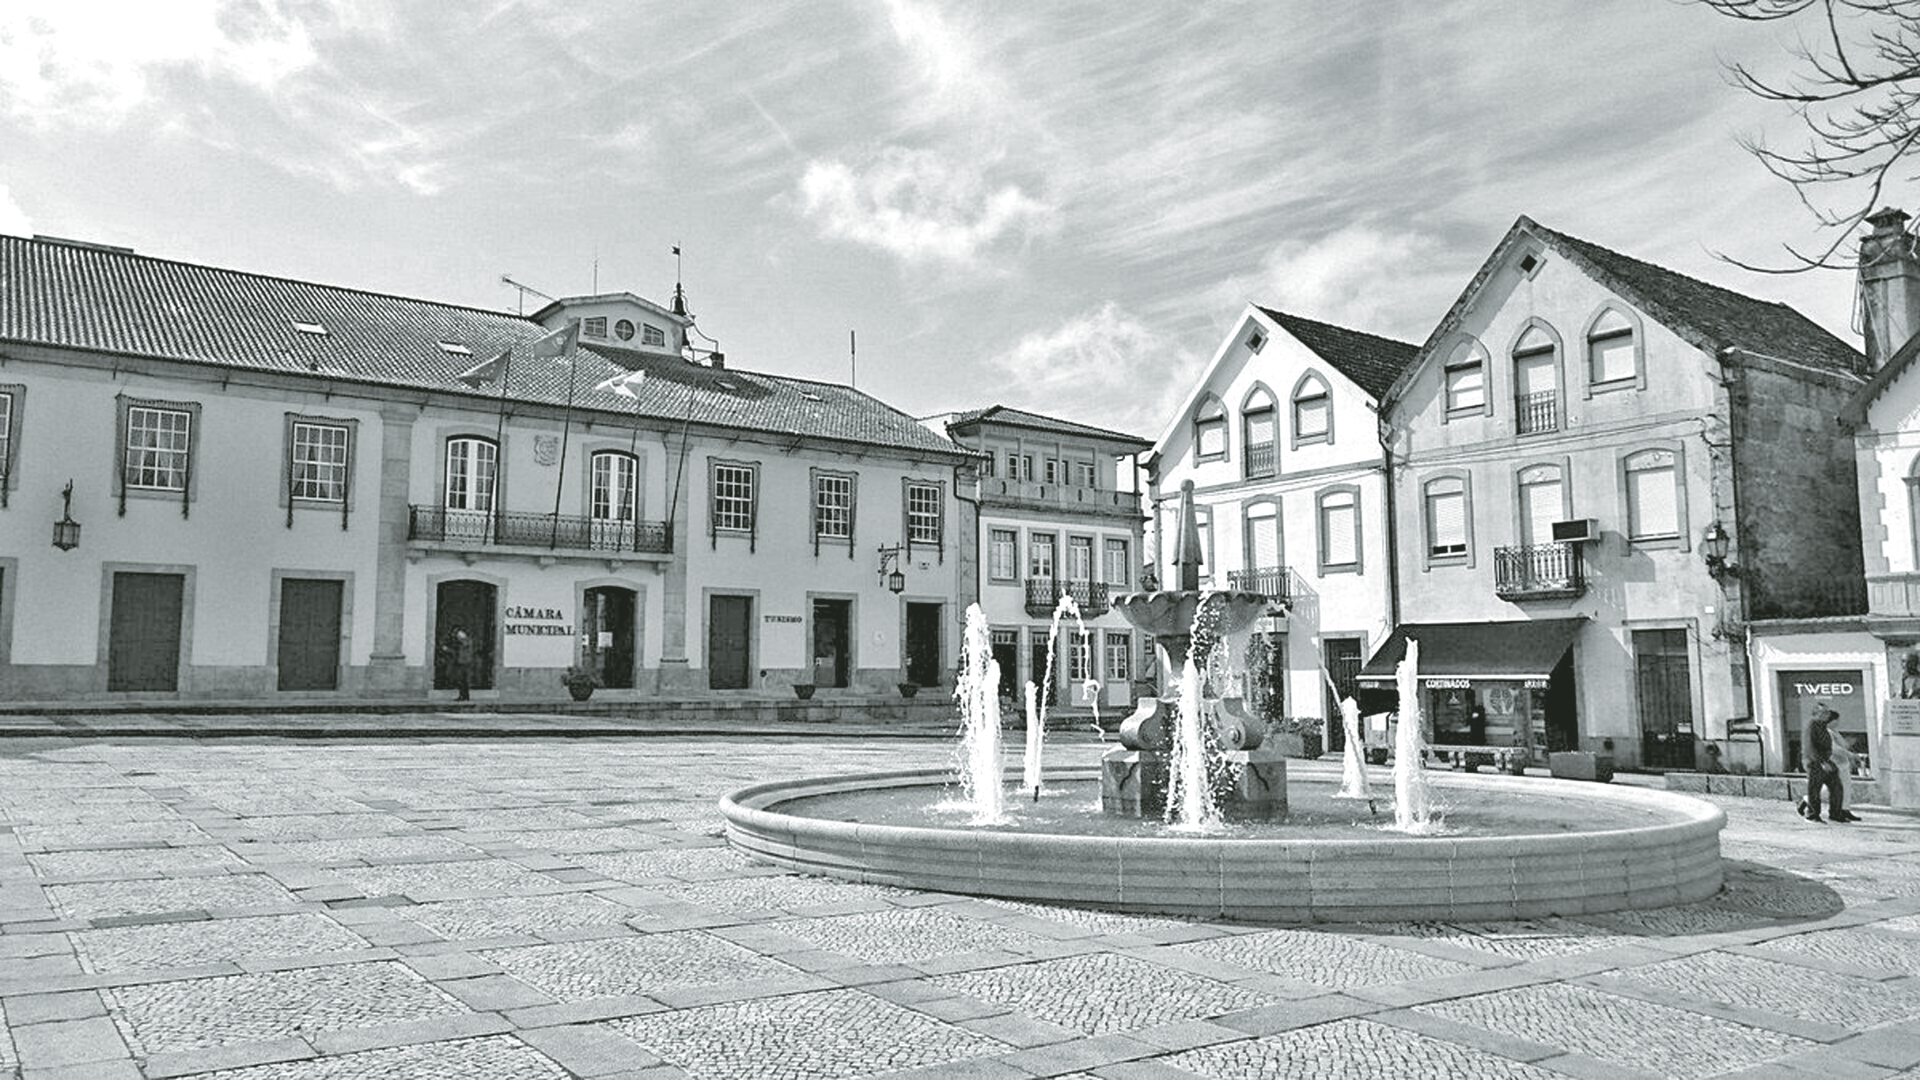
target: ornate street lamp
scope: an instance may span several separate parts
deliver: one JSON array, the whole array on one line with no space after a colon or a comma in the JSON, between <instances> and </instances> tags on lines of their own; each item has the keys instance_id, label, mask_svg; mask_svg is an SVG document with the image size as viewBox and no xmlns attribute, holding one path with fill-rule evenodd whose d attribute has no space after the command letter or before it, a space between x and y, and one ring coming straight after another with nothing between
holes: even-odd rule
<instances>
[{"instance_id":1,"label":"ornate street lamp","mask_svg":"<svg viewBox=\"0 0 1920 1080\"><path fill-rule=\"evenodd\" d=\"M73 484L69 479L63 491L64 509L62 518L54 523L52 544L63 551L71 551L80 544L82 526L71 518L71 500Z\"/></svg>"}]
</instances>

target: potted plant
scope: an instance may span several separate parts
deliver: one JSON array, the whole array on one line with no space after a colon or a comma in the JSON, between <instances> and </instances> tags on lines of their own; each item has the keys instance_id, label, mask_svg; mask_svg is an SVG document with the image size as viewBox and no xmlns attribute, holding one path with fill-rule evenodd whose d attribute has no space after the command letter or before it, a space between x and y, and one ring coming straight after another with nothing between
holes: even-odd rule
<instances>
[{"instance_id":1,"label":"potted plant","mask_svg":"<svg viewBox=\"0 0 1920 1080\"><path fill-rule=\"evenodd\" d=\"M808 700L814 695L815 689L815 684L811 683L793 683L792 687L798 698L802 700Z\"/></svg>"},{"instance_id":2,"label":"potted plant","mask_svg":"<svg viewBox=\"0 0 1920 1080\"><path fill-rule=\"evenodd\" d=\"M594 689L600 685L599 679L589 670L576 666L569 666L563 674L561 680L575 701L584 701L589 699Z\"/></svg>"},{"instance_id":3,"label":"potted plant","mask_svg":"<svg viewBox=\"0 0 1920 1080\"><path fill-rule=\"evenodd\" d=\"M897 682L897 689L903 698L910 699L916 695L920 687L917 683L907 681Z\"/></svg>"}]
</instances>

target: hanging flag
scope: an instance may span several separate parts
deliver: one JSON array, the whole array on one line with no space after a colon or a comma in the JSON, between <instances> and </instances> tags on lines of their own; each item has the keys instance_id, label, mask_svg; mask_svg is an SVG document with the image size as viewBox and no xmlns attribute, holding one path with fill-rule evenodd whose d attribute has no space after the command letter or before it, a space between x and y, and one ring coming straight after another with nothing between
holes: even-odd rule
<instances>
[{"instance_id":1,"label":"hanging flag","mask_svg":"<svg viewBox=\"0 0 1920 1080\"><path fill-rule=\"evenodd\" d=\"M460 373L456 378L470 387L476 388L492 382L504 369L510 353L503 352Z\"/></svg>"},{"instance_id":2,"label":"hanging flag","mask_svg":"<svg viewBox=\"0 0 1920 1080\"><path fill-rule=\"evenodd\" d=\"M579 322L573 321L566 326L545 336L533 344L531 351L535 357L546 358L561 357L573 351L579 331Z\"/></svg>"},{"instance_id":3,"label":"hanging flag","mask_svg":"<svg viewBox=\"0 0 1920 1080\"><path fill-rule=\"evenodd\" d=\"M609 391L632 400L638 400L638 389L646 377L646 372L638 370L611 377L597 384L593 389L597 391Z\"/></svg>"},{"instance_id":4,"label":"hanging flag","mask_svg":"<svg viewBox=\"0 0 1920 1080\"><path fill-rule=\"evenodd\" d=\"M681 249L678 245L672 246L672 253L677 256L681 255Z\"/></svg>"}]
</instances>

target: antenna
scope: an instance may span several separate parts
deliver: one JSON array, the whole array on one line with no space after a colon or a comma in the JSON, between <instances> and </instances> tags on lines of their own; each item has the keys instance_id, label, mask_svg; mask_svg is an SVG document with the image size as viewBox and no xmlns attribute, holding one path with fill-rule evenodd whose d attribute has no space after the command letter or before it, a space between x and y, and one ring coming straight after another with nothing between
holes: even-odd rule
<instances>
[{"instance_id":1,"label":"antenna","mask_svg":"<svg viewBox=\"0 0 1920 1080\"><path fill-rule=\"evenodd\" d=\"M670 248L676 262L676 280L671 310L677 315L691 318L686 306L684 291L682 285L681 263L682 255L681 247L677 243Z\"/></svg>"},{"instance_id":2,"label":"antenna","mask_svg":"<svg viewBox=\"0 0 1920 1080\"><path fill-rule=\"evenodd\" d=\"M850 360L850 388L857 387L857 338L855 330L849 329Z\"/></svg>"},{"instance_id":3,"label":"antenna","mask_svg":"<svg viewBox=\"0 0 1920 1080\"><path fill-rule=\"evenodd\" d=\"M554 303L555 298L541 291L515 281L509 274L504 273L500 275L500 281L517 289L519 293L520 314L524 315L524 302L526 297L529 293Z\"/></svg>"}]
</instances>

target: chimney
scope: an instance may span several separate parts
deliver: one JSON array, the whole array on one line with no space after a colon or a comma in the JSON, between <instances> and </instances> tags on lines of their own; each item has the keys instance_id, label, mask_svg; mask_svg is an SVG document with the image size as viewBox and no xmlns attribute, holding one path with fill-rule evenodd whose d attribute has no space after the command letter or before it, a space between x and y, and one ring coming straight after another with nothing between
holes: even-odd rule
<instances>
[{"instance_id":1,"label":"chimney","mask_svg":"<svg viewBox=\"0 0 1920 1080\"><path fill-rule=\"evenodd\" d=\"M1920 252L1916 252L1916 239L1905 230L1910 215L1896 208L1884 208L1865 219L1873 229L1860 243L1859 288L1868 371L1876 371L1920 330Z\"/></svg>"},{"instance_id":2,"label":"chimney","mask_svg":"<svg viewBox=\"0 0 1920 1080\"><path fill-rule=\"evenodd\" d=\"M710 367L716 370L723 370L725 367L725 354L716 350L710 353Z\"/></svg>"}]
</instances>

